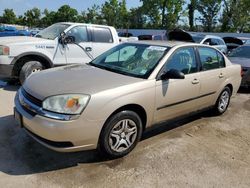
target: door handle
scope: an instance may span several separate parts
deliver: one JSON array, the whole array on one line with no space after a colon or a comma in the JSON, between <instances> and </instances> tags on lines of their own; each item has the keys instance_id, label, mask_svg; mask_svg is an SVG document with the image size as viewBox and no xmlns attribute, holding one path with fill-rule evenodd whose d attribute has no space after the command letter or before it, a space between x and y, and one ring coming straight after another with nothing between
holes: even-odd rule
<instances>
[{"instance_id":1,"label":"door handle","mask_svg":"<svg viewBox=\"0 0 250 188\"><path fill-rule=\"evenodd\" d=\"M220 73L219 78L223 78L224 77L223 73Z\"/></svg>"},{"instance_id":2,"label":"door handle","mask_svg":"<svg viewBox=\"0 0 250 188\"><path fill-rule=\"evenodd\" d=\"M92 51L92 48L90 47L86 47L85 49L87 52Z\"/></svg>"},{"instance_id":3,"label":"door handle","mask_svg":"<svg viewBox=\"0 0 250 188\"><path fill-rule=\"evenodd\" d=\"M199 82L199 80L195 78L192 82L192 84L198 84Z\"/></svg>"}]
</instances>

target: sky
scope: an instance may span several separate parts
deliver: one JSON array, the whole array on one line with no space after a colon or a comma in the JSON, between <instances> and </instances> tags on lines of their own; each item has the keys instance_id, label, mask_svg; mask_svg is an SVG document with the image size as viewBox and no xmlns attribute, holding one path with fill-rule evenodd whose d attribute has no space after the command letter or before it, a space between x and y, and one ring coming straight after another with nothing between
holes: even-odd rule
<instances>
[{"instance_id":1,"label":"sky","mask_svg":"<svg viewBox=\"0 0 250 188\"><path fill-rule=\"evenodd\" d=\"M73 8L77 9L78 13L84 10L86 10L95 4L100 5L101 5L107 0L0 0L0 15L2 15L4 10L4 9L8 8L9 9L13 9L16 15L21 15L28 10L33 8L36 7L42 10L42 11L46 8L51 11L52 10L56 11L57 9L66 4ZM141 4L140 0L126 0L127 4L127 8L129 9L132 7L137 7L141 5Z\"/></svg>"}]
</instances>

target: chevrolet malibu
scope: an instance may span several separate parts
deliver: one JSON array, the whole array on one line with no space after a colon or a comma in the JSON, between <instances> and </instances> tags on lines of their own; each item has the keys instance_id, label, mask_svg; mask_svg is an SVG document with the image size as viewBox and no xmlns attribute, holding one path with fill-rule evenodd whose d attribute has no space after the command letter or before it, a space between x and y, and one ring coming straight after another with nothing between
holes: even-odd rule
<instances>
[{"instance_id":1,"label":"chevrolet malibu","mask_svg":"<svg viewBox=\"0 0 250 188\"><path fill-rule=\"evenodd\" d=\"M216 114L223 114L227 109L231 96L236 94L241 81L241 66L232 64L219 50L209 46L176 42L146 41L142 42L123 43L104 53L88 64L66 66L35 73L30 76L16 94L14 113L15 118L31 137L43 145L56 151L67 152L94 149L98 149L109 157L121 157L132 151L140 139L144 131L151 126L194 112L206 109L211 107Z\"/></svg>"}]
</instances>

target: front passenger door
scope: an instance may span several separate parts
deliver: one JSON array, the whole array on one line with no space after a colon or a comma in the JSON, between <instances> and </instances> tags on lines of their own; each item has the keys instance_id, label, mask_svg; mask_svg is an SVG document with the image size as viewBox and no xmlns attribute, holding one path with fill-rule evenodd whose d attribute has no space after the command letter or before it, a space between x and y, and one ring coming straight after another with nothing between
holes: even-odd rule
<instances>
[{"instance_id":1,"label":"front passenger door","mask_svg":"<svg viewBox=\"0 0 250 188\"><path fill-rule=\"evenodd\" d=\"M185 74L185 79L179 79L157 80L156 83L156 110L154 118L154 123L158 123L187 113L196 110L198 106L197 102L197 98L199 97L200 84L199 79L198 65L196 59L195 52L193 47L183 47L176 50L168 60L161 71L167 71L171 69L177 69Z\"/></svg>"},{"instance_id":2,"label":"front passenger door","mask_svg":"<svg viewBox=\"0 0 250 188\"><path fill-rule=\"evenodd\" d=\"M92 59L93 54L92 47L92 43L89 39L89 36L88 31L86 26L76 26L69 30L67 33L68 36L73 36L75 39L75 43L79 44L78 45L74 44L68 44L65 46L66 50L66 59L68 64L77 63L87 63L91 61Z\"/></svg>"}]
</instances>

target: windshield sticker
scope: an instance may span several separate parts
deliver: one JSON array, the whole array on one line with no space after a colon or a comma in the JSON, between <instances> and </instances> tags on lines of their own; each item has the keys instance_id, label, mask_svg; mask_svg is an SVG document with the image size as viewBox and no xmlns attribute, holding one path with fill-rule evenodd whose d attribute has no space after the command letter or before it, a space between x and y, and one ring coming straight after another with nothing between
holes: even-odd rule
<instances>
[{"instance_id":1,"label":"windshield sticker","mask_svg":"<svg viewBox=\"0 0 250 188\"><path fill-rule=\"evenodd\" d=\"M165 47L157 46L150 46L146 49L151 50L164 51L168 48Z\"/></svg>"},{"instance_id":2,"label":"windshield sticker","mask_svg":"<svg viewBox=\"0 0 250 188\"><path fill-rule=\"evenodd\" d=\"M148 71L145 69L144 69L140 71L140 74L144 74Z\"/></svg>"}]
</instances>

